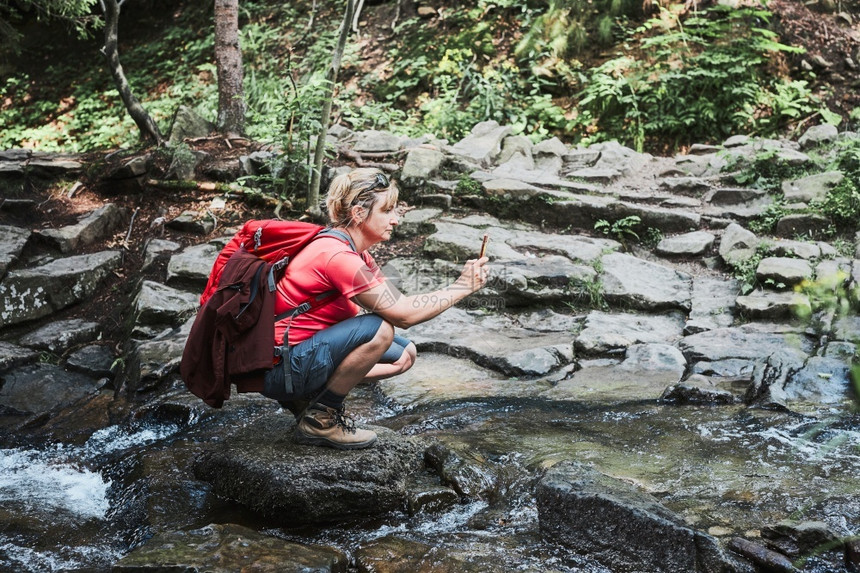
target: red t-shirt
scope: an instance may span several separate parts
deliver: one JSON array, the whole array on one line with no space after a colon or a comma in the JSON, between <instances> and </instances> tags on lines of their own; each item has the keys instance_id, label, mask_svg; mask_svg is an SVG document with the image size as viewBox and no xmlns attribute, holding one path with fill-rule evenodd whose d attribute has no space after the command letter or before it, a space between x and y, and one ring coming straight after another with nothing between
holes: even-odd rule
<instances>
[{"instance_id":1,"label":"red t-shirt","mask_svg":"<svg viewBox=\"0 0 860 573\"><path fill-rule=\"evenodd\" d=\"M278 314L293 308L313 297L329 291L337 291L339 295L322 306L297 316L290 322L289 317L275 323L275 342L280 344L289 323L289 345L295 345L313 336L316 332L357 315L361 309L350 298L382 283L386 280L375 261L367 252L357 253L344 241L336 237L324 236L314 240L299 252L289 264L283 277L277 284L277 294L274 313Z\"/></svg>"}]
</instances>

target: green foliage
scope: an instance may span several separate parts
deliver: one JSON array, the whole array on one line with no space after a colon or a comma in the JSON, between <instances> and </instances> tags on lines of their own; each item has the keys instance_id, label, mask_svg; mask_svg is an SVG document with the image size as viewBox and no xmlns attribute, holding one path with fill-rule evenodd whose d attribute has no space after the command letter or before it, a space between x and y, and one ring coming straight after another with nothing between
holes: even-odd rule
<instances>
[{"instance_id":1,"label":"green foliage","mask_svg":"<svg viewBox=\"0 0 860 573\"><path fill-rule=\"evenodd\" d=\"M634 215L630 215L617 220L611 223L605 219L601 219L594 223L594 231L600 231L605 235L610 235L620 242L625 251L627 248L627 240L631 237L638 241L640 236L632 229L641 223L641 217Z\"/></svg>"},{"instance_id":2,"label":"green foliage","mask_svg":"<svg viewBox=\"0 0 860 573\"><path fill-rule=\"evenodd\" d=\"M856 175L844 178L838 185L829 191L822 202L811 205L813 209L819 211L844 230L849 231L856 231L860 225L860 188Z\"/></svg>"},{"instance_id":3,"label":"green foliage","mask_svg":"<svg viewBox=\"0 0 860 573\"><path fill-rule=\"evenodd\" d=\"M656 248L658 244L662 241L664 237L662 232L660 229L653 227L648 227L645 231L642 238L642 244L648 248L652 249Z\"/></svg>"},{"instance_id":4,"label":"green foliage","mask_svg":"<svg viewBox=\"0 0 860 573\"><path fill-rule=\"evenodd\" d=\"M359 42L350 40L340 74L345 86L336 95L334 114L355 129L384 129L409 135L435 134L453 141L462 138L478 121L495 120L536 141L558 134L565 141L586 143L615 138L642 150L654 144L676 146L742 132L771 134L818 114L826 121L838 120L816 100L810 86L801 80L785 81L774 72L773 56L794 49L780 44L767 28L768 11L717 6L680 20L666 12L634 29L643 7L639 0L479 0L453 4L437 19L409 19L399 22L395 37L410 39L384 50L377 72L358 74ZM240 29L248 110L246 125L248 137L280 143L285 138L294 150L307 145L306 129L314 123L314 79L328 67L343 4L334 0L316 1L314 26L307 27L310 2L252 2L241 4ZM31 101L27 106L0 104L0 145L76 151L138 144L138 133L124 109L106 70L86 67L56 53L47 76L36 82L17 73L0 80L0 101ZM203 3L177 6L174 22L148 41L124 44L120 55L134 92L165 133L178 105L189 105L200 115L213 121L217 110L211 4ZM587 72L576 58L617 45L621 54ZM40 3L74 4L66 0L46 0ZM43 86L64 86L50 94ZM363 42L361 58L367 57L367 42Z\"/></svg>"},{"instance_id":5,"label":"green foliage","mask_svg":"<svg viewBox=\"0 0 860 573\"><path fill-rule=\"evenodd\" d=\"M90 14L98 0L17 0L13 2L6 1L0 2L0 49L0 56L5 56L4 52L20 53L20 41L23 35L13 26L22 22L28 12L35 12L38 20L57 20L64 23L80 38L87 38L95 27L99 26L99 18Z\"/></svg>"},{"instance_id":6,"label":"green foliage","mask_svg":"<svg viewBox=\"0 0 860 573\"><path fill-rule=\"evenodd\" d=\"M745 295L752 291L758 285L758 281L756 275L757 268L767 252L768 246L761 243L750 257L743 259L739 259L729 264L732 269L734 277L739 281L740 285L741 293Z\"/></svg>"},{"instance_id":7,"label":"green foliage","mask_svg":"<svg viewBox=\"0 0 860 573\"><path fill-rule=\"evenodd\" d=\"M777 148L766 148L759 152L750 160L742 156L735 157L724 170L732 172L732 178L740 185L775 192L779 190L783 181L799 178L806 173L806 167L794 164L787 160L781 158Z\"/></svg>"},{"instance_id":8,"label":"green foliage","mask_svg":"<svg viewBox=\"0 0 860 573\"><path fill-rule=\"evenodd\" d=\"M468 175L462 175L457 182L456 191L457 193L463 195L472 195L481 194L483 190L481 183Z\"/></svg>"},{"instance_id":9,"label":"green foliage","mask_svg":"<svg viewBox=\"0 0 860 573\"><path fill-rule=\"evenodd\" d=\"M757 234L772 234L779 220L787 214L784 200L778 199L768 205L765 209L750 222L748 226L750 231Z\"/></svg>"},{"instance_id":10,"label":"green foliage","mask_svg":"<svg viewBox=\"0 0 860 573\"><path fill-rule=\"evenodd\" d=\"M641 150L646 140L669 142L677 146L697 141L718 141L731 134L747 132L773 133L786 122L819 107L803 82L794 82L786 85L774 78L767 64L774 53L798 50L775 42L775 33L759 26L770 18L770 13L764 10L715 6L681 22L666 12L634 31L628 41L633 48L593 69L584 78L577 126L590 140L619 139Z\"/></svg>"}]
</instances>

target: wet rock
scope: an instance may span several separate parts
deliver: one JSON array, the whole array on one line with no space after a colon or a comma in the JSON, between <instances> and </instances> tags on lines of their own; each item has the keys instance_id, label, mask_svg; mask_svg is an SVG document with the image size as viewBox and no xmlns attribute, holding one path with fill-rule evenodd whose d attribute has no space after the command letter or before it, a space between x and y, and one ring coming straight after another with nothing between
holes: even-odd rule
<instances>
[{"instance_id":1,"label":"wet rock","mask_svg":"<svg viewBox=\"0 0 860 573\"><path fill-rule=\"evenodd\" d=\"M141 270L147 270L152 266L157 258L165 254L172 253L180 249L181 245L178 243L161 239L152 239L146 243L144 255L144 262Z\"/></svg>"},{"instance_id":2,"label":"wet rock","mask_svg":"<svg viewBox=\"0 0 860 573\"><path fill-rule=\"evenodd\" d=\"M629 346L622 361L612 359L584 360L579 363L581 368L557 383L553 388L542 393L543 397L554 400L653 400L659 397L667 386L677 383L683 375L686 365L683 355L674 347L662 344L643 344Z\"/></svg>"},{"instance_id":3,"label":"wet rock","mask_svg":"<svg viewBox=\"0 0 860 573\"><path fill-rule=\"evenodd\" d=\"M683 405L717 405L732 404L737 401L735 395L728 391L718 388L709 377L698 374L692 374L683 381L668 387L660 397L660 401Z\"/></svg>"},{"instance_id":4,"label":"wet rock","mask_svg":"<svg viewBox=\"0 0 860 573\"><path fill-rule=\"evenodd\" d=\"M39 353L27 348L0 340L0 372L4 372L23 365L34 362L38 359ZM0 389L2 389L2 384L0 384Z\"/></svg>"},{"instance_id":5,"label":"wet rock","mask_svg":"<svg viewBox=\"0 0 860 573\"><path fill-rule=\"evenodd\" d=\"M2 280L6 273L6 269L17 260L32 233L29 229L5 225L0 225L0 280Z\"/></svg>"},{"instance_id":6,"label":"wet rock","mask_svg":"<svg viewBox=\"0 0 860 573\"><path fill-rule=\"evenodd\" d=\"M597 273L592 267L574 263L565 257L553 255L547 255L538 257L525 257L512 260L500 260L490 267L489 285L493 292L503 299L505 305L518 306L534 304L544 304L554 301L588 300L591 295L589 290L593 284Z\"/></svg>"},{"instance_id":7,"label":"wet rock","mask_svg":"<svg viewBox=\"0 0 860 573\"><path fill-rule=\"evenodd\" d=\"M429 544L393 536L386 536L362 546L356 553L356 561L360 571L378 573L501 573L510 570L508 564L500 563L489 555L441 548L434 544Z\"/></svg>"},{"instance_id":8,"label":"wet rock","mask_svg":"<svg viewBox=\"0 0 860 573\"><path fill-rule=\"evenodd\" d=\"M748 559L764 572L771 573L796 573L797 570L788 558L757 543L742 538L736 537L729 542L728 548Z\"/></svg>"},{"instance_id":9,"label":"wet rock","mask_svg":"<svg viewBox=\"0 0 860 573\"><path fill-rule=\"evenodd\" d=\"M459 502L460 497L453 488L440 485L438 478L424 474L414 474L407 482L407 510L410 515L421 513L437 513L447 510Z\"/></svg>"},{"instance_id":10,"label":"wet rock","mask_svg":"<svg viewBox=\"0 0 860 573\"><path fill-rule=\"evenodd\" d=\"M539 482L536 495L541 533L545 540L568 547L578 553L587 554L613 570L627 570L674 573L680 571L691 572L734 571L738 569L734 561L720 546L715 538L687 526L680 517L664 507L651 496L640 491L631 485L604 475L586 466L570 462L562 462L551 468Z\"/></svg>"},{"instance_id":11,"label":"wet rock","mask_svg":"<svg viewBox=\"0 0 860 573\"><path fill-rule=\"evenodd\" d=\"M44 317L78 302L92 295L103 280L120 264L121 254L117 251L105 251L96 253L74 256L56 260L35 268L9 272L0 285L0 323L7 325L15 324Z\"/></svg>"},{"instance_id":12,"label":"wet rock","mask_svg":"<svg viewBox=\"0 0 860 573\"><path fill-rule=\"evenodd\" d=\"M376 516L402 508L406 498L406 477L419 470L424 449L417 441L401 437L388 429L373 427L379 437L373 448L345 452L324 447L297 445L292 438L294 421L290 415L279 413L261 417L251 426L239 428L200 460L194 469L197 477L212 484L213 491L219 495L237 502L263 517L292 526L302 523L322 523L347 520L358 517Z\"/></svg>"},{"instance_id":13,"label":"wet rock","mask_svg":"<svg viewBox=\"0 0 860 573\"><path fill-rule=\"evenodd\" d=\"M41 350L46 350L55 354L62 354L72 347L77 345L95 340L99 336L100 327L98 323L85 321L81 319L70 319L51 322L46 325L23 336L19 342L24 346Z\"/></svg>"},{"instance_id":14,"label":"wet rock","mask_svg":"<svg viewBox=\"0 0 860 573\"><path fill-rule=\"evenodd\" d=\"M125 219L127 211L112 203L108 203L102 207L86 215L76 224L55 229L41 229L36 232L41 239L59 250L62 254L67 254L101 239L114 232Z\"/></svg>"},{"instance_id":15,"label":"wet rock","mask_svg":"<svg viewBox=\"0 0 860 573\"><path fill-rule=\"evenodd\" d=\"M443 484L451 486L461 496L471 499L486 499L492 495L496 488L496 477L490 470L485 461L475 457L466 455L440 443L435 443L426 449L424 457L426 464L438 474Z\"/></svg>"},{"instance_id":16,"label":"wet rock","mask_svg":"<svg viewBox=\"0 0 860 573\"><path fill-rule=\"evenodd\" d=\"M95 378L102 378L111 376L115 357L113 351L108 347L104 345L90 345L82 348L70 354L66 361L66 365L69 369L86 375Z\"/></svg>"},{"instance_id":17,"label":"wet rock","mask_svg":"<svg viewBox=\"0 0 860 573\"><path fill-rule=\"evenodd\" d=\"M801 369L795 372L784 388L786 397L788 401L803 400L809 402L821 404L831 404L847 401L851 388L850 359L815 356L808 359Z\"/></svg>"},{"instance_id":18,"label":"wet rock","mask_svg":"<svg viewBox=\"0 0 860 573\"><path fill-rule=\"evenodd\" d=\"M50 411L58 407L66 406L98 390L99 382L94 379L75 372L68 372L57 366L49 364L36 364L19 368L4 375L3 383L0 387L0 405L22 412L38 414Z\"/></svg>"},{"instance_id":19,"label":"wet rock","mask_svg":"<svg viewBox=\"0 0 860 573\"><path fill-rule=\"evenodd\" d=\"M850 572L860 570L860 539L855 538L851 538L844 543L844 562Z\"/></svg>"},{"instance_id":20,"label":"wet rock","mask_svg":"<svg viewBox=\"0 0 860 573\"><path fill-rule=\"evenodd\" d=\"M663 315L655 315L624 313L614 314L597 311L591 311L585 319L584 327L576 338L574 343L577 353L585 355L599 355L621 350L638 343L673 343L682 337L683 317L680 313L674 312Z\"/></svg>"},{"instance_id":21,"label":"wet rock","mask_svg":"<svg viewBox=\"0 0 860 573\"><path fill-rule=\"evenodd\" d=\"M718 377L727 379L733 381L751 381L753 370L755 366L755 360L749 359L736 359L729 358L712 361L699 361L692 364L691 369L691 374L700 374L711 377ZM745 383L744 391L747 385Z\"/></svg>"},{"instance_id":22,"label":"wet rock","mask_svg":"<svg viewBox=\"0 0 860 573\"><path fill-rule=\"evenodd\" d=\"M652 263L627 254L614 253L602 257L603 271L600 275L603 287L603 295L609 303L628 308L634 308L646 310L677 309L690 310L691 276L673 269Z\"/></svg>"},{"instance_id":23,"label":"wet rock","mask_svg":"<svg viewBox=\"0 0 860 573\"><path fill-rule=\"evenodd\" d=\"M838 545L839 536L824 522L816 521L799 521L784 520L775 525L762 528L761 533L762 538L766 540L769 545L780 553L795 558Z\"/></svg>"},{"instance_id":24,"label":"wet rock","mask_svg":"<svg viewBox=\"0 0 860 573\"><path fill-rule=\"evenodd\" d=\"M349 559L342 553L330 548L308 546L261 534L244 526L228 524L211 524L199 529L166 533L155 536L114 564L112 571L116 573L130 572L203 571L214 573L233 573L237 571L247 571L281 573L301 573L309 571L324 573L346 573Z\"/></svg>"},{"instance_id":25,"label":"wet rock","mask_svg":"<svg viewBox=\"0 0 860 573\"><path fill-rule=\"evenodd\" d=\"M124 374L126 391L131 393L151 390L159 385L171 374L178 370L185 344L193 321L193 317L179 328L165 332L153 340L134 343L128 357Z\"/></svg>"},{"instance_id":26,"label":"wet rock","mask_svg":"<svg viewBox=\"0 0 860 573\"><path fill-rule=\"evenodd\" d=\"M787 402L786 385L790 378L804 366L807 354L796 348L787 347L776 350L768 356L766 360L757 364L753 373L753 381L748 390L744 399L746 403L753 404L763 407L785 407Z\"/></svg>"}]
</instances>

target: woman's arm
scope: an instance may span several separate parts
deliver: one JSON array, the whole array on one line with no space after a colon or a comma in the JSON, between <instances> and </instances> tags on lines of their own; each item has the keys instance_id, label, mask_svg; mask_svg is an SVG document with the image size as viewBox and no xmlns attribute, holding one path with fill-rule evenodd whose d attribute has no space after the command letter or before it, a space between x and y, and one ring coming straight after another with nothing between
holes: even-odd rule
<instances>
[{"instance_id":1,"label":"woman's arm","mask_svg":"<svg viewBox=\"0 0 860 573\"><path fill-rule=\"evenodd\" d=\"M485 266L489 258L485 257L480 259L467 261L458 279L449 286L429 293L407 296L403 294L389 281L371 288L353 297L352 300L361 306L381 316L396 327L405 328L424 322L437 316L463 299L483 287L487 283L488 268Z\"/></svg>"}]
</instances>

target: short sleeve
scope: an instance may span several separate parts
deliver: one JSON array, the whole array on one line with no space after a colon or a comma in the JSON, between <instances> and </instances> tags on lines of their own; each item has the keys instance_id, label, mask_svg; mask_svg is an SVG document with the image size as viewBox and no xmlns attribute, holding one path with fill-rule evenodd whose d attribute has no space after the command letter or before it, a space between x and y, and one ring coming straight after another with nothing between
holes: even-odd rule
<instances>
[{"instance_id":1,"label":"short sleeve","mask_svg":"<svg viewBox=\"0 0 860 573\"><path fill-rule=\"evenodd\" d=\"M350 298L385 282L385 278L371 257L370 261L374 267L369 267L365 260L357 253L350 251L341 251L332 256L326 266L326 274L331 282L333 287L345 297Z\"/></svg>"}]
</instances>

